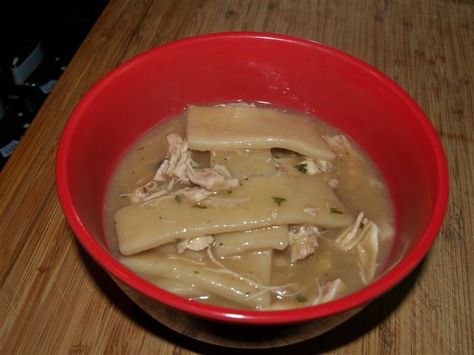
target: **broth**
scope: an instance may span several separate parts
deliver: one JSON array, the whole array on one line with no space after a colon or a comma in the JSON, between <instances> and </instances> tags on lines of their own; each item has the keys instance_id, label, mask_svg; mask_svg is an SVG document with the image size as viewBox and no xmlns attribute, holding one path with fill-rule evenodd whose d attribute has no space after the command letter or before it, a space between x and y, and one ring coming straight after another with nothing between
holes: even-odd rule
<instances>
[{"instance_id":1,"label":"broth","mask_svg":"<svg viewBox=\"0 0 474 355\"><path fill-rule=\"evenodd\" d=\"M393 210L386 185L369 157L352 141L335 128L315 119L292 113L292 118L316 129L335 155L330 159L311 158L281 147L250 149L233 148L223 151L218 145L216 151L191 151L195 169L214 169L222 164L230 175L226 181L237 178L238 184L213 193L197 203L178 192L190 187L205 189L193 182L177 182L168 190L171 195L132 201L148 182L152 181L167 155L168 149L167 137L173 133L185 138L190 124L185 113L157 126L142 136L126 153L114 172L106 194L104 220L106 238L110 250L128 267L144 278L167 290L197 301L222 306L258 310L286 309L323 303L356 291L371 282L388 256L393 241L394 221ZM299 196L300 187L282 197L275 192L264 202L275 207L271 217L278 222L274 228L266 225L250 225L244 228L226 223L234 229L217 229L217 223L206 225L202 219L204 233L195 232L192 227L163 234L166 226L159 220L168 218L169 225L175 222L165 215L172 212L168 207L158 214L160 205L181 207L187 217L183 221L199 219L200 213L210 219L213 215L239 208L251 208L255 217L261 212L259 202L247 201L257 195L244 191L260 191L251 184L271 190L271 186L285 186L292 182L299 184L320 181L335 197L326 202L328 218L320 217L320 208L303 208L307 216L285 210L285 206L301 202L292 200L292 196ZM150 212L163 235L152 238L145 236L149 231L142 221L134 222L132 216L137 210ZM242 234L250 239L233 252L234 240L239 241ZM270 234L274 244L252 248L266 238ZM318 223L282 223L307 217ZM141 225L136 237L129 224ZM264 107L277 115L285 111ZM225 109L241 105L220 105ZM241 211L225 218L237 218ZM228 205L229 200L237 203L237 207ZM193 138L192 144L199 146L200 142ZM257 110L253 105L242 106ZM244 234L241 229L253 230ZM225 206L213 204L225 202ZM264 221L256 217L254 222Z\"/></svg>"}]
</instances>

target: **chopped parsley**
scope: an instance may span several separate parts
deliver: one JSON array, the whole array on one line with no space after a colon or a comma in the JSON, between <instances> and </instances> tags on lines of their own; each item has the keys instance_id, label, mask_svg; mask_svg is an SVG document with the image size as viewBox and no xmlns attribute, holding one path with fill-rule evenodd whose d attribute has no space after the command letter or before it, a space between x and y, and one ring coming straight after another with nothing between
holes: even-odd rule
<instances>
[{"instance_id":1,"label":"chopped parsley","mask_svg":"<svg viewBox=\"0 0 474 355\"><path fill-rule=\"evenodd\" d=\"M202 209L206 209L208 207L200 204L201 203L197 203L192 206L193 207Z\"/></svg>"},{"instance_id":2,"label":"chopped parsley","mask_svg":"<svg viewBox=\"0 0 474 355\"><path fill-rule=\"evenodd\" d=\"M342 211L335 207L331 207L330 209L330 213L335 214L343 214L343 211Z\"/></svg>"},{"instance_id":3,"label":"chopped parsley","mask_svg":"<svg viewBox=\"0 0 474 355\"><path fill-rule=\"evenodd\" d=\"M307 173L307 164L303 163L302 164L298 164L293 167L302 173Z\"/></svg>"},{"instance_id":4,"label":"chopped parsley","mask_svg":"<svg viewBox=\"0 0 474 355\"><path fill-rule=\"evenodd\" d=\"M360 229L362 230L364 227L365 226L363 222L361 222L359 226Z\"/></svg>"},{"instance_id":5,"label":"chopped parsley","mask_svg":"<svg viewBox=\"0 0 474 355\"><path fill-rule=\"evenodd\" d=\"M182 201L182 197L179 195L175 195L174 199L179 203L183 202Z\"/></svg>"},{"instance_id":6,"label":"chopped parsley","mask_svg":"<svg viewBox=\"0 0 474 355\"><path fill-rule=\"evenodd\" d=\"M193 270L194 275L195 274L199 274L199 271L195 270Z\"/></svg>"},{"instance_id":7,"label":"chopped parsley","mask_svg":"<svg viewBox=\"0 0 474 355\"><path fill-rule=\"evenodd\" d=\"M288 201L284 198L280 197L275 197L276 196L272 197L272 198L277 205L278 203L278 206L281 206L282 203Z\"/></svg>"}]
</instances>

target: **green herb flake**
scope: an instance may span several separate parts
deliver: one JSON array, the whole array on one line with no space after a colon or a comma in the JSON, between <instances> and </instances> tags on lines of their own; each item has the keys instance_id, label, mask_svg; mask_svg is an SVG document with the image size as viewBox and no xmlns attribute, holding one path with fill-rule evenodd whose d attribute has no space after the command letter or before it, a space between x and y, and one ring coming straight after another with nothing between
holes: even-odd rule
<instances>
[{"instance_id":1,"label":"green herb flake","mask_svg":"<svg viewBox=\"0 0 474 355\"><path fill-rule=\"evenodd\" d=\"M282 203L288 201L284 198L280 197L275 197L276 196L272 197L272 198L277 205L278 203L278 206L281 206Z\"/></svg>"},{"instance_id":2,"label":"green herb flake","mask_svg":"<svg viewBox=\"0 0 474 355\"><path fill-rule=\"evenodd\" d=\"M330 209L330 213L335 214L343 214L344 212L335 207L331 207Z\"/></svg>"},{"instance_id":3,"label":"green herb flake","mask_svg":"<svg viewBox=\"0 0 474 355\"><path fill-rule=\"evenodd\" d=\"M308 301L307 297L301 294L298 294L296 297L296 301L299 303L304 303L308 302Z\"/></svg>"},{"instance_id":4,"label":"green herb flake","mask_svg":"<svg viewBox=\"0 0 474 355\"><path fill-rule=\"evenodd\" d=\"M250 295L250 291L247 291L246 290L245 295L249 296L247 295Z\"/></svg>"},{"instance_id":5,"label":"green herb flake","mask_svg":"<svg viewBox=\"0 0 474 355\"><path fill-rule=\"evenodd\" d=\"M175 243L179 243L185 240L181 238L176 238L175 241Z\"/></svg>"},{"instance_id":6,"label":"green herb flake","mask_svg":"<svg viewBox=\"0 0 474 355\"><path fill-rule=\"evenodd\" d=\"M220 241L219 246L223 246L224 245L222 241L221 243Z\"/></svg>"},{"instance_id":7,"label":"green herb flake","mask_svg":"<svg viewBox=\"0 0 474 355\"><path fill-rule=\"evenodd\" d=\"M363 222L361 222L359 226L359 229L361 229L361 231L364 227L365 226Z\"/></svg>"},{"instance_id":8,"label":"green herb flake","mask_svg":"<svg viewBox=\"0 0 474 355\"><path fill-rule=\"evenodd\" d=\"M307 173L307 164L303 163L302 164L298 164L293 167L299 171L299 172L303 173Z\"/></svg>"},{"instance_id":9,"label":"green herb flake","mask_svg":"<svg viewBox=\"0 0 474 355\"><path fill-rule=\"evenodd\" d=\"M174 199L179 203L183 202L182 201L182 197L179 195L175 195L175 198Z\"/></svg>"},{"instance_id":10,"label":"green herb flake","mask_svg":"<svg viewBox=\"0 0 474 355\"><path fill-rule=\"evenodd\" d=\"M197 203L192 206L193 207L202 209L206 209L208 207L200 204L201 203Z\"/></svg>"},{"instance_id":11,"label":"green herb flake","mask_svg":"<svg viewBox=\"0 0 474 355\"><path fill-rule=\"evenodd\" d=\"M199 274L199 271L195 270L193 270L194 275L195 274Z\"/></svg>"}]
</instances>

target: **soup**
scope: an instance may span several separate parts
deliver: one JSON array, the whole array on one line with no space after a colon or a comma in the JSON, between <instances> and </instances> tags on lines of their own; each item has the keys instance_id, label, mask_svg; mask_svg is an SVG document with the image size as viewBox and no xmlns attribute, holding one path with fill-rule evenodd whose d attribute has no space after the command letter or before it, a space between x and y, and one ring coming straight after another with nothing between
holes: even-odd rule
<instances>
[{"instance_id":1,"label":"soup","mask_svg":"<svg viewBox=\"0 0 474 355\"><path fill-rule=\"evenodd\" d=\"M105 213L105 230L109 247L123 264L144 278L162 288L192 300L221 306L254 310L277 310L315 305L333 300L360 289L373 280L389 253L394 233L393 210L386 185L367 155L350 139L333 127L304 115L270 107L239 103L213 106L189 106L184 114L158 125L138 140L126 153L113 175L106 194Z\"/></svg>"}]
</instances>

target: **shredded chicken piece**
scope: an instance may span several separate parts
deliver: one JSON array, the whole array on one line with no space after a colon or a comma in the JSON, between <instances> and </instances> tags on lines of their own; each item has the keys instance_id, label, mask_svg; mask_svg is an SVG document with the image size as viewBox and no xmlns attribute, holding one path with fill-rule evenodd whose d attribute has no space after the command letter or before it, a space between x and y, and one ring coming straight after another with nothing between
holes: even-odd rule
<instances>
[{"instance_id":1,"label":"shredded chicken piece","mask_svg":"<svg viewBox=\"0 0 474 355\"><path fill-rule=\"evenodd\" d=\"M212 168L197 168L198 164L191 158L191 153L188 149L187 141L177 134L171 134L167 136L168 145L168 150L166 158L161 164L154 176L153 180L136 189L131 193L122 195L129 197L132 203L144 202L149 200L163 197L174 196L181 194L186 198L195 202L199 202L207 198L215 192L229 190L239 186L239 180L233 177L225 167L218 164ZM181 190L172 191L174 186L178 182L189 186ZM191 183L200 187L189 187Z\"/></svg>"},{"instance_id":2,"label":"shredded chicken piece","mask_svg":"<svg viewBox=\"0 0 474 355\"><path fill-rule=\"evenodd\" d=\"M163 181L175 177L181 182L187 184L191 182L202 187L212 191L221 191L230 189L239 186L239 181L231 175L225 167L218 164L212 168L197 168L197 163L191 158L191 153L188 149L187 141L177 134L169 134L167 138L169 146L167 156L156 173L153 179L157 181Z\"/></svg>"},{"instance_id":3,"label":"shredded chicken piece","mask_svg":"<svg viewBox=\"0 0 474 355\"><path fill-rule=\"evenodd\" d=\"M355 221L352 225L345 229L339 237L334 241L345 251L349 251L353 249L362 239L368 235L373 234L378 235L378 228L376 224L366 218L365 217L363 212L360 212Z\"/></svg>"},{"instance_id":4,"label":"shredded chicken piece","mask_svg":"<svg viewBox=\"0 0 474 355\"><path fill-rule=\"evenodd\" d=\"M212 192L202 188L196 187L191 188L189 187L185 187L185 188L178 190L175 191L171 194L174 196L178 196L182 195L187 199L195 203L200 202L206 199L213 194Z\"/></svg>"},{"instance_id":5,"label":"shredded chicken piece","mask_svg":"<svg viewBox=\"0 0 474 355\"><path fill-rule=\"evenodd\" d=\"M345 251L349 251L355 248L357 254L360 271L359 273L364 284L366 284L374 278L377 265L377 258L379 247L379 227L373 222L364 217L363 212L360 212L356 220L353 225L348 227L334 242Z\"/></svg>"},{"instance_id":6,"label":"shredded chicken piece","mask_svg":"<svg viewBox=\"0 0 474 355\"><path fill-rule=\"evenodd\" d=\"M316 249L319 245L318 241L319 231L316 226L310 226L300 225L291 227L289 231L289 244L291 248L291 262L294 262L298 260L301 260L314 253Z\"/></svg>"},{"instance_id":7,"label":"shredded chicken piece","mask_svg":"<svg viewBox=\"0 0 474 355\"><path fill-rule=\"evenodd\" d=\"M331 179L328 181L328 185L332 188L334 189L335 188L339 185L339 181L336 179Z\"/></svg>"},{"instance_id":8,"label":"shredded chicken piece","mask_svg":"<svg viewBox=\"0 0 474 355\"><path fill-rule=\"evenodd\" d=\"M167 157L160 166L153 179L157 181L165 181L170 178L175 177L180 181L187 184L189 181L187 174L187 169L192 163L191 153L188 149L187 141L177 134L171 134L167 136L168 146L168 150Z\"/></svg>"},{"instance_id":9,"label":"shredded chicken piece","mask_svg":"<svg viewBox=\"0 0 474 355\"><path fill-rule=\"evenodd\" d=\"M349 141L345 136L341 134L336 134L338 135L326 136L321 136L336 153L341 155L342 154L348 153L353 157L360 159L358 160L362 159L359 153L354 149Z\"/></svg>"},{"instance_id":10,"label":"shredded chicken piece","mask_svg":"<svg viewBox=\"0 0 474 355\"><path fill-rule=\"evenodd\" d=\"M276 209L272 209L271 214L271 218L276 219L278 216L278 211Z\"/></svg>"},{"instance_id":11,"label":"shredded chicken piece","mask_svg":"<svg viewBox=\"0 0 474 355\"><path fill-rule=\"evenodd\" d=\"M135 189L132 193L121 194L121 196L125 196L129 197L132 203L137 203L146 201L151 199L160 197L167 194L170 191L165 187L163 185L159 185L156 181L150 181L144 185Z\"/></svg>"},{"instance_id":12,"label":"shredded chicken piece","mask_svg":"<svg viewBox=\"0 0 474 355\"><path fill-rule=\"evenodd\" d=\"M372 228L365 238L359 242L356 246L359 268L360 266L360 274L362 281L366 284L372 280L373 280L377 266L377 258L379 246L378 233L376 229ZM375 228L377 226L374 224Z\"/></svg>"},{"instance_id":13,"label":"shredded chicken piece","mask_svg":"<svg viewBox=\"0 0 474 355\"><path fill-rule=\"evenodd\" d=\"M220 191L229 190L238 186L239 186L239 180L233 177L223 165L217 164L212 168L195 169L191 166L188 167L187 172L188 177L192 182L205 188L212 191Z\"/></svg>"},{"instance_id":14,"label":"shredded chicken piece","mask_svg":"<svg viewBox=\"0 0 474 355\"><path fill-rule=\"evenodd\" d=\"M310 175L314 175L330 171L332 169L332 165L330 161L319 159L314 159L307 157L296 166L301 166L304 170L306 174Z\"/></svg>"},{"instance_id":15,"label":"shredded chicken piece","mask_svg":"<svg viewBox=\"0 0 474 355\"><path fill-rule=\"evenodd\" d=\"M316 208L312 208L309 207L305 208L304 207L303 211L308 214L312 216L312 217L316 217L317 214L315 213L317 212Z\"/></svg>"},{"instance_id":16,"label":"shredded chicken piece","mask_svg":"<svg viewBox=\"0 0 474 355\"><path fill-rule=\"evenodd\" d=\"M186 249L189 249L195 251L200 251L204 250L210 246L214 241L214 238L211 236L201 236L203 237L198 237L196 238L179 241L177 244L178 251L179 253L183 253Z\"/></svg>"},{"instance_id":17,"label":"shredded chicken piece","mask_svg":"<svg viewBox=\"0 0 474 355\"><path fill-rule=\"evenodd\" d=\"M313 305L316 305L327 302L332 301L336 296L342 289L344 285L341 279L340 280L339 278L332 281L329 281L325 283L322 287L319 287L319 294L315 299L313 302Z\"/></svg>"}]
</instances>

